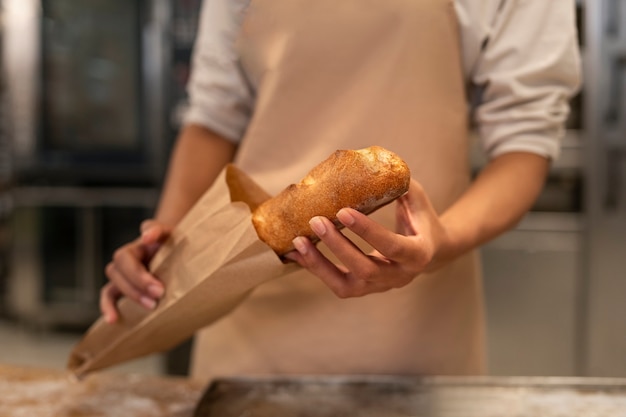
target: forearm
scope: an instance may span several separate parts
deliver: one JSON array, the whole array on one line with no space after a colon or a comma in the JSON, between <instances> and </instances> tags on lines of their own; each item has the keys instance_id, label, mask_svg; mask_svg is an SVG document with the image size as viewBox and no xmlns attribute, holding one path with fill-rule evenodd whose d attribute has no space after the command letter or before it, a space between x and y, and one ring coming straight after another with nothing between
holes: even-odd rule
<instances>
[{"instance_id":1,"label":"forearm","mask_svg":"<svg viewBox=\"0 0 626 417\"><path fill-rule=\"evenodd\" d=\"M155 219L170 226L175 226L208 188L220 173L223 167L233 159L237 147L231 142L205 128L195 125L190 125L183 129L178 138L171 158L160 201L155 215Z\"/></svg>"},{"instance_id":2,"label":"forearm","mask_svg":"<svg viewBox=\"0 0 626 417\"><path fill-rule=\"evenodd\" d=\"M509 153L496 158L485 167L470 187L455 204L442 214L441 221L447 233L450 244L442 258L451 259L479 246L515 226L532 206L542 189L549 169L549 161L544 157L528 153Z\"/></svg>"}]
</instances>

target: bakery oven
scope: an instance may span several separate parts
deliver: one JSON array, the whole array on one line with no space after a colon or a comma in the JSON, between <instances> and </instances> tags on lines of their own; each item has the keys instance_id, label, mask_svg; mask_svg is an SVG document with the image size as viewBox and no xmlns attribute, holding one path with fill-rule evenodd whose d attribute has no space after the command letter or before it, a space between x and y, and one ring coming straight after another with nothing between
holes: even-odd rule
<instances>
[{"instance_id":1,"label":"bakery oven","mask_svg":"<svg viewBox=\"0 0 626 417\"><path fill-rule=\"evenodd\" d=\"M98 291L104 280L104 265L118 246L136 236L140 221L151 216L163 174L170 137L167 99L171 50L171 2L166 0L1 0L2 10L2 65L6 89L3 105L8 111L8 136L11 150L12 248L7 293L3 301L9 313L25 320L46 324L86 324L97 314Z\"/></svg>"},{"instance_id":2,"label":"bakery oven","mask_svg":"<svg viewBox=\"0 0 626 417\"><path fill-rule=\"evenodd\" d=\"M11 108L15 178L22 184L83 185L117 183L155 183L161 176L164 163L166 121L164 100L166 88L168 2L156 0L3 0L4 44L4 60L7 77L9 107Z\"/></svg>"}]
</instances>

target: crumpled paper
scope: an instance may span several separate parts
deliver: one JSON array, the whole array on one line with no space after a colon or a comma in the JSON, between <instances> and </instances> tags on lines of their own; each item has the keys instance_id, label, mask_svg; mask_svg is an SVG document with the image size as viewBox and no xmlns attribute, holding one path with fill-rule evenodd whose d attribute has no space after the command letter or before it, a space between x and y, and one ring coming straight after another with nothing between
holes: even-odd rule
<instances>
[{"instance_id":1,"label":"crumpled paper","mask_svg":"<svg viewBox=\"0 0 626 417\"><path fill-rule=\"evenodd\" d=\"M120 321L109 325L102 317L93 324L70 354L67 368L78 376L150 354L168 350L192 336L196 331L211 324L230 312L257 286L269 280L286 275L300 268L294 264L286 264L265 244L259 240L251 221L251 210L270 196L243 172L233 165L228 165L212 186L193 207L173 232L169 240L161 247L150 264L150 270L164 283L166 291L155 310L149 311L126 298L119 301Z\"/></svg>"}]
</instances>

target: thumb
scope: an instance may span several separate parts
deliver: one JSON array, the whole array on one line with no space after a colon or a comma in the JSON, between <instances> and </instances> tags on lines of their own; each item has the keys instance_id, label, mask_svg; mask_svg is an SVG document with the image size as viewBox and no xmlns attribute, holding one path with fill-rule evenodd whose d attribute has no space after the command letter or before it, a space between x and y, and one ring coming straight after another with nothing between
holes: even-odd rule
<instances>
[{"instance_id":1,"label":"thumb","mask_svg":"<svg viewBox=\"0 0 626 417\"><path fill-rule=\"evenodd\" d=\"M171 231L170 227L153 219L149 219L142 222L140 226L141 236L141 242L146 245L153 245L165 241L169 236Z\"/></svg>"},{"instance_id":2,"label":"thumb","mask_svg":"<svg viewBox=\"0 0 626 417\"><path fill-rule=\"evenodd\" d=\"M397 230L399 234L409 235L416 235L425 227L427 227L429 222L435 214L434 208L422 185L412 178L410 185L409 191L398 199L398 203L396 207Z\"/></svg>"},{"instance_id":3,"label":"thumb","mask_svg":"<svg viewBox=\"0 0 626 417\"><path fill-rule=\"evenodd\" d=\"M409 190L401 199L406 205L407 209L411 212L415 213L421 211L429 211L433 210L432 205L428 196L422 185L415 179L411 179Z\"/></svg>"}]
</instances>

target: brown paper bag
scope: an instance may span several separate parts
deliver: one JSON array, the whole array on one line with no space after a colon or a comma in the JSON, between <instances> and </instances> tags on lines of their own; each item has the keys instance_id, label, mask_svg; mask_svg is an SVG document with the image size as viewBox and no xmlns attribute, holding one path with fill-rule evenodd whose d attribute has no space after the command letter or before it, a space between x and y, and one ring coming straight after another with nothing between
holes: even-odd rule
<instances>
[{"instance_id":1,"label":"brown paper bag","mask_svg":"<svg viewBox=\"0 0 626 417\"><path fill-rule=\"evenodd\" d=\"M118 305L121 318L116 324L107 324L102 317L94 323L70 354L68 368L78 376L152 353L168 350L190 337L195 331L212 323L232 310L257 286L271 279L285 275L299 268L293 264L283 264L279 258L269 247L259 240L250 219L251 210L270 196L235 166L229 165L221 174L215 183L189 212L151 262L150 270L165 283L166 292L155 310L149 311L127 299L121 299Z\"/></svg>"}]
</instances>

